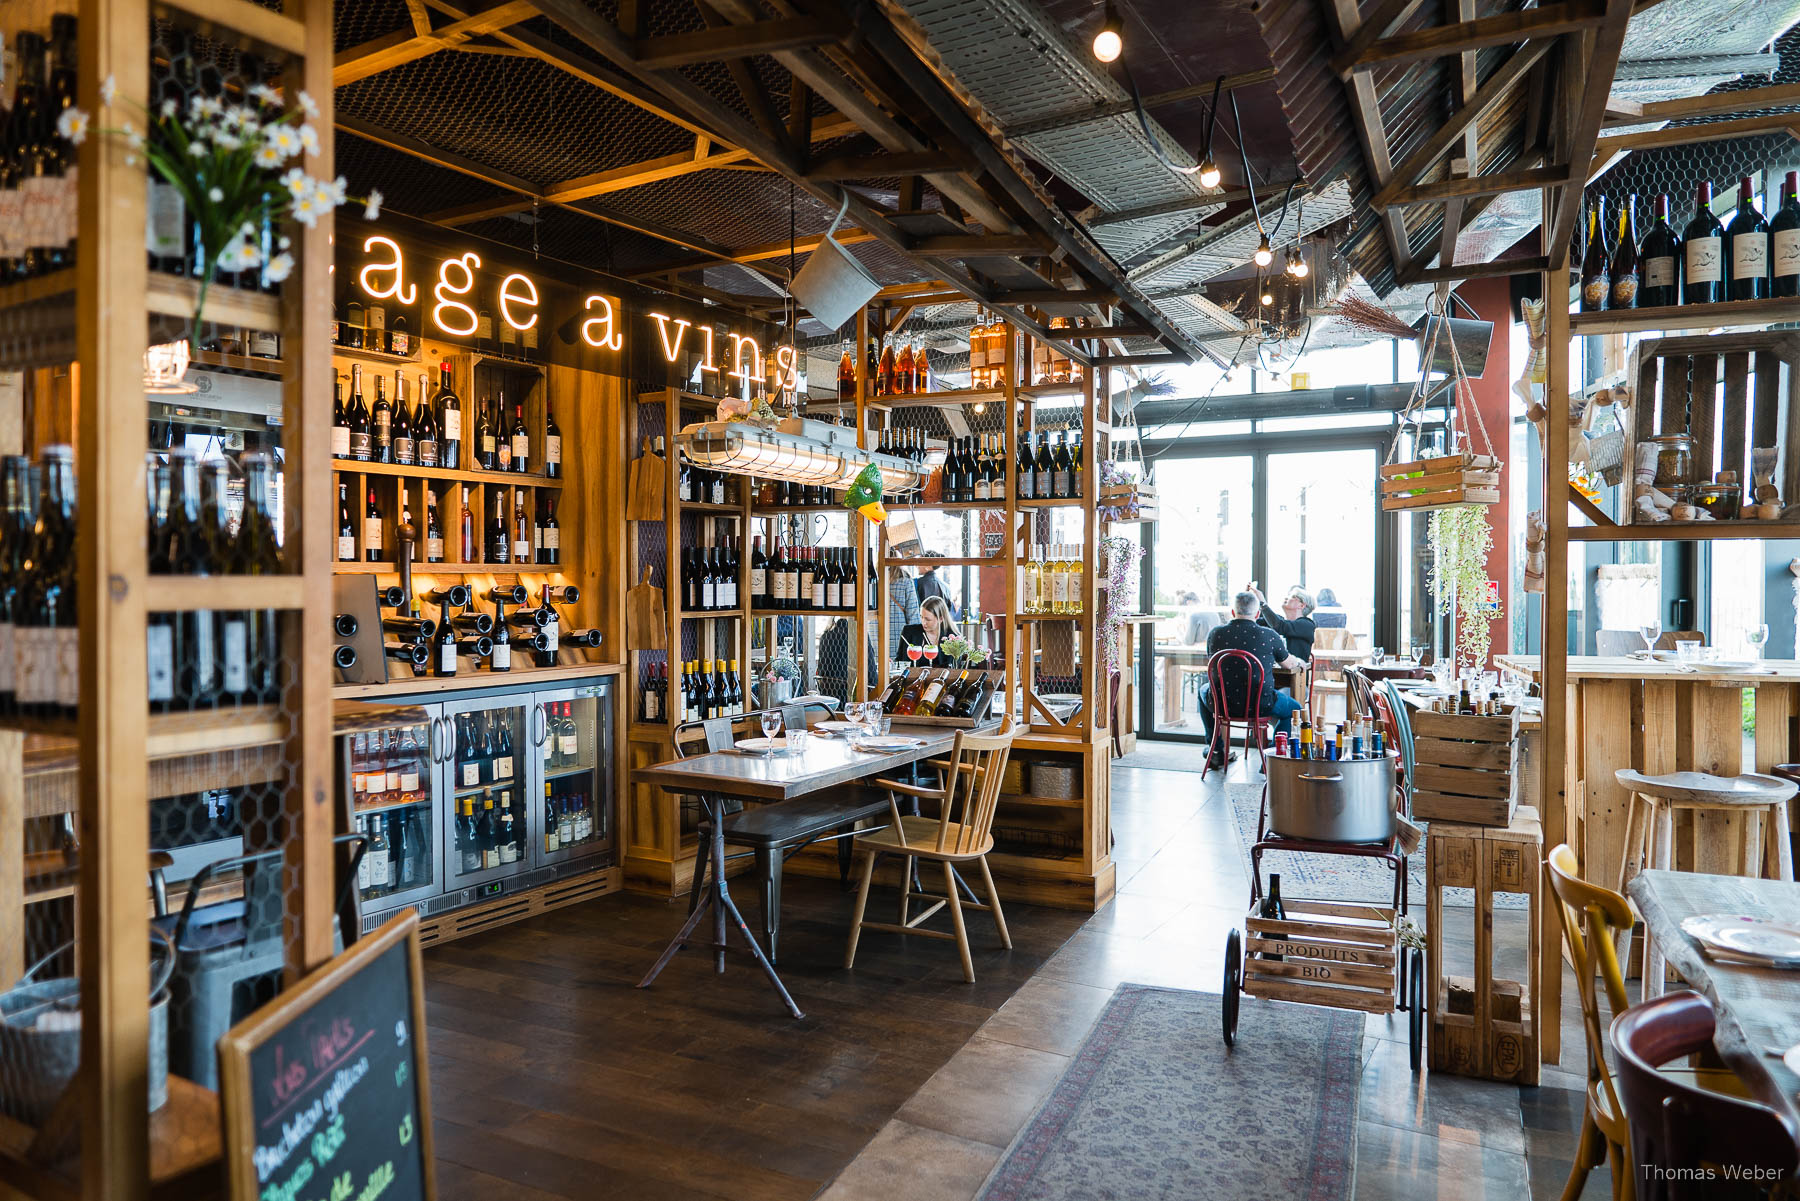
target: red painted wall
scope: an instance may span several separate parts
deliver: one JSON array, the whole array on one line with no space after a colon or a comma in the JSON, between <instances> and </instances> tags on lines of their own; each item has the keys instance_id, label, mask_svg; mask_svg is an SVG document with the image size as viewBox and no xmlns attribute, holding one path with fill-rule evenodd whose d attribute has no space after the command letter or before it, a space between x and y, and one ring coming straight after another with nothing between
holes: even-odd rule
<instances>
[{"instance_id":1,"label":"red painted wall","mask_svg":"<svg viewBox=\"0 0 1800 1201\"><path fill-rule=\"evenodd\" d=\"M1510 324L1513 318L1507 278L1467 281L1456 290L1459 297L1469 303L1483 320L1495 323L1482 376L1469 382L1468 391L1493 442L1493 452L1501 458L1500 502L1489 510L1494 543L1488 559L1489 577L1499 582L1503 613L1492 627L1492 654L1509 652L1510 610L1516 599L1512 594L1512 541L1510 531L1510 437L1513 394L1510 388L1520 366L1510 359Z\"/></svg>"}]
</instances>

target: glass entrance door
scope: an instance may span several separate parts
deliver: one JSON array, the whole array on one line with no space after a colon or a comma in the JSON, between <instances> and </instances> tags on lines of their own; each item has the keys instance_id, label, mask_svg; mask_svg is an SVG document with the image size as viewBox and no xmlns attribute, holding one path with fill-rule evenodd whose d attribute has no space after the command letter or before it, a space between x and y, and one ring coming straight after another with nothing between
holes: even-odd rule
<instances>
[{"instance_id":1,"label":"glass entrance door","mask_svg":"<svg viewBox=\"0 0 1800 1201\"><path fill-rule=\"evenodd\" d=\"M1206 641L1211 630L1228 619L1232 595L1254 576L1255 526L1254 456L1248 454L1165 461L1159 465L1156 479L1162 516L1157 523L1152 557L1153 646L1144 657L1152 675L1145 689L1153 704L1148 728L1159 734L1200 737L1203 733L1199 710L1200 689L1205 677Z\"/></svg>"},{"instance_id":2,"label":"glass entrance door","mask_svg":"<svg viewBox=\"0 0 1800 1201\"><path fill-rule=\"evenodd\" d=\"M1297 586L1310 594L1319 608L1313 617L1317 626L1347 628L1360 648L1370 648L1374 630L1376 558L1372 550L1377 527L1373 485L1379 465L1374 447L1337 450L1311 450L1268 454L1266 460L1268 517L1265 536L1265 579L1260 586L1271 604L1279 607L1289 591Z\"/></svg>"}]
</instances>

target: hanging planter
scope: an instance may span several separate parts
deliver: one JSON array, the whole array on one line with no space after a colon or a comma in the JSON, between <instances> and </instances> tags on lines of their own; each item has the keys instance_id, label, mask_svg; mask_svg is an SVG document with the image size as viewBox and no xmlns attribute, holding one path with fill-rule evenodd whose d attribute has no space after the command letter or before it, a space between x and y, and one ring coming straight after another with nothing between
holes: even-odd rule
<instances>
[{"instance_id":1,"label":"hanging planter","mask_svg":"<svg viewBox=\"0 0 1800 1201\"><path fill-rule=\"evenodd\" d=\"M1459 666L1486 667L1490 647L1491 625L1501 615L1488 601L1487 557L1492 545L1492 531L1485 508L1464 507L1433 512L1429 518L1428 535L1433 554L1430 570L1430 583L1436 607L1441 614L1451 617L1453 624L1453 657Z\"/></svg>"},{"instance_id":2,"label":"hanging planter","mask_svg":"<svg viewBox=\"0 0 1800 1201\"><path fill-rule=\"evenodd\" d=\"M1499 476L1502 461L1495 455L1478 407L1465 399L1469 379L1455 338L1445 329L1447 323L1439 313L1430 315L1420 336L1422 344L1420 377L1401 415L1402 424L1416 421L1428 402L1430 370L1447 356L1452 401L1450 426L1456 453L1420 460L1385 463L1378 471L1378 498L1382 511L1432 511L1462 506L1496 504L1500 501ZM1472 440L1468 416L1474 416ZM1390 456L1399 445L1396 437Z\"/></svg>"}]
</instances>

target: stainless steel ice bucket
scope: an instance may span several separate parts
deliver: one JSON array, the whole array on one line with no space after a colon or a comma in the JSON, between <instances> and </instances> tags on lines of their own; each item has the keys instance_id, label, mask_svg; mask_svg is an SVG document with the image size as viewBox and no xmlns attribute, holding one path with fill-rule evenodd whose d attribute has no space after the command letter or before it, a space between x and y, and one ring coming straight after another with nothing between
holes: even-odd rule
<instances>
[{"instance_id":1,"label":"stainless steel ice bucket","mask_svg":"<svg viewBox=\"0 0 1800 1201\"><path fill-rule=\"evenodd\" d=\"M1349 843L1370 843L1388 840L1396 831L1394 756L1328 762L1271 756L1266 760L1270 831L1286 837Z\"/></svg>"}]
</instances>

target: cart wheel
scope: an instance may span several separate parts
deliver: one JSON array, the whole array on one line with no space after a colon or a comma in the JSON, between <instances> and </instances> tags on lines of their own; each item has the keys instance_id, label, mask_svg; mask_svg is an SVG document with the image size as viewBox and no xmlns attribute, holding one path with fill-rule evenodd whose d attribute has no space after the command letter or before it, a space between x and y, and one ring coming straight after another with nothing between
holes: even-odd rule
<instances>
[{"instance_id":1,"label":"cart wheel","mask_svg":"<svg viewBox=\"0 0 1800 1201\"><path fill-rule=\"evenodd\" d=\"M1425 1017L1423 953L1415 947L1408 956L1409 964L1408 976L1409 1044L1411 1070L1416 1073L1421 1070Z\"/></svg>"},{"instance_id":2,"label":"cart wheel","mask_svg":"<svg viewBox=\"0 0 1800 1201\"><path fill-rule=\"evenodd\" d=\"M1242 956L1240 933L1234 928L1228 934L1225 951L1225 960L1221 1007L1222 1015L1223 1039L1228 1048L1234 1045L1237 1024L1242 976Z\"/></svg>"}]
</instances>

